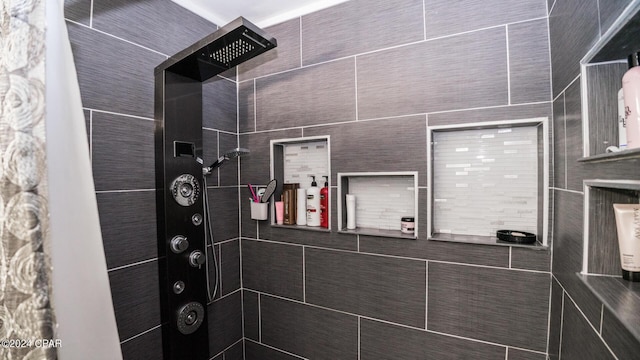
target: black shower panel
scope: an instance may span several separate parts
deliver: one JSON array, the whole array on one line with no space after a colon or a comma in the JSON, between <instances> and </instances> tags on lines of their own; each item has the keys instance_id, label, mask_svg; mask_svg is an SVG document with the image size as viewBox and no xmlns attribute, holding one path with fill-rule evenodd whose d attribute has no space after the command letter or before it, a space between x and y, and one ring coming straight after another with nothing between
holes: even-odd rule
<instances>
[{"instance_id":1,"label":"black shower panel","mask_svg":"<svg viewBox=\"0 0 640 360\"><path fill-rule=\"evenodd\" d=\"M164 360L209 360L209 347L208 322L217 319L207 319L207 288L205 227L204 184L202 159L202 82L255 56L276 46L276 40L266 36L262 30L241 17L168 59L155 69L156 171L156 197L163 350ZM235 149L240 152L245 149Z\"/></svg>"}]
</instances>

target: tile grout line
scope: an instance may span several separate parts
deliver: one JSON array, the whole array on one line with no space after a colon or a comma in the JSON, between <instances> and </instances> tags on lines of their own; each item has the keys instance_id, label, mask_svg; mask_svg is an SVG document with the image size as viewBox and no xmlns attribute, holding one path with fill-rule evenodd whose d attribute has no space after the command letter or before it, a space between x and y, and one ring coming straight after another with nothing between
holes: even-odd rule
<instances>
[{"instance_id":1,"label":"tile grout line","mask_svg":"<svg viewBox=\"0 0 640 360\"><path fill-rule=\"evenodd\" d=\"M124 344L134 339L142 336L155 330L159 328L161 328L162 324L160 324L137 334L131 337L124 340L120 341L120 345Z\"/></svg>"},{"instance_id":2,"label":"tile grout line","mask_svg":"<svg viewBox=\"0 0 640 360\"><path fill-rule=\"evenodd\" d=\"M428 277L429 272L428 269L429 265L429 261L425 261L425 330L428 330L428 303L429 297L428 292L429 294L429 289L428 282L429 284Z\"/></svg>"},{"instance_id":3,"label":"tile grout line","mask_svg":"<svg viewBox=\"0 0 640 360\"><path fill-rule=\"evenodd\" d=\"M241 338L239 339L224 349L217 354L209 358L209 360L212 360L221 355L223 356L223 360L225 356L224 354L225 352L233 347L239 343L239 342L244 340L245 339Z\"/></svg>"}]
</instances>

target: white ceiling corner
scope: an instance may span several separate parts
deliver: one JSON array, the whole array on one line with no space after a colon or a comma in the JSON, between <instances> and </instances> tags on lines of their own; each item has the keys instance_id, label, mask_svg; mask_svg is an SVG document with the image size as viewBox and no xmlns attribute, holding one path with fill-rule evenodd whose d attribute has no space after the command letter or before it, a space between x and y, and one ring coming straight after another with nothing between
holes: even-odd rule
<instances>
[{"instance_id":1,"label":"white ceiling corner","mask_svg":"<svg viewBox=\"0 0 640 360\"><path fill-rule=\"evenodd\" d=\"M172 0L172 1L221 27L237 18L237 17L242 16L259 27L264 28L276 24L344 2L349 0L263 0L259 1L251 0Z\"/></svg>"}]
</instances>

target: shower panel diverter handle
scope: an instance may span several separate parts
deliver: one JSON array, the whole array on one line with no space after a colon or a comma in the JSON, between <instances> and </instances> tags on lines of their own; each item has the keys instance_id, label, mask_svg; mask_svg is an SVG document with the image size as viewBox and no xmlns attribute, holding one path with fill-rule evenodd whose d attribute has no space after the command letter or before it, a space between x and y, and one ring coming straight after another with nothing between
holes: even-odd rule
<instances>
[{"instance_id":1,"label":"shower panel diverter handle","mask_svg":"<svg viewBox=\"0 0 640 360\"><path fill-rule=\"evenodd\" d=\"M181 235L177 235L172 238L170 245L171 249L174 253L179 254L186 250L189 246L189 243L186 237Z\"/></svg>"},{"instance_id":2,"label":"shower panel diverter handle","mask_svg":"<svg viewBox=\"0 0 640 360\"><path fill-rule=\"evenodd\" d=\"M200 268L199 267L204 264L205 264L206 260L205 255L199 250L195 250L190 254L189 258L189 262L191 266Z\"/></svg>"}]
</instances>

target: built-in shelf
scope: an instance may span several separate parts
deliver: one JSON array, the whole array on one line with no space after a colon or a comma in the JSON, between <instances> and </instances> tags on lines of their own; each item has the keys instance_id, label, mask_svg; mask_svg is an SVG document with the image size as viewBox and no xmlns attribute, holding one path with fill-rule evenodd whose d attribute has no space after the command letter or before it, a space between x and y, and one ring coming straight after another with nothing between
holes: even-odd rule
<instances>
[{"instance_id":1,"label":"built-in shelf","mask_svg":"<svg viewBox=\"0 0 640 360\"><path fill-rule=\"evenodd\" d=\"M343 233L407 239L416 239L418 232L418 197L417 172L358 172L356 173L338 173L338 232ZM356 229L347 229L346 194L355 195L356 201ZM414 217L415 228L412 234L401 233L401 218L409 216Z\"/></svg>"},{"instance_id":2,"label":"built-in shelf","mask_svg":"<svg viewBox=\"0 0 640 360\"><path fill-rule=\"evenodd\" d=\"M296 225L287 225L271 224L272 227L278 228L282 228L300 230L311 231L320 232L324 232L328 233L332 231L331 230L327 228L319 227L308 226Z\"/></svg>"},{"instance_id":3,"label":"built-in shelf","mask_svg":"<svg viewBox=\"0 0 640 360\"><path fill-rule=\"evenodd\" d=\"M606 162L631 159L636 159L640 158L640 147L635 149L631 149L625 150L618 152L606 153L585 157L578 159L579 162Z\"/></svg>"},{"instance_id":4,"label":"built-in shelf","mask_svg":"<svg viewBox=\"0 0 640 360\"><path fill-rule=\"evenodd\" d=\"M603 304L638 341L640 341L640 283L627 281L620 277L577 274L577 275Z\"/></svg>"},{"instance_id":5,"label":"built-in shelf","mask_svg":"<svg viewBox=\"0 0 640 360\"><path fill-rule=\"evenodd\" d=\"M547 250L550 248L537 241L530 244L508 242L499 240L497 237L493 236L462 235L443 233L434 233L429 238L429 240L466 243L486 245L503 246L525 248L535 250Z\"/></svg>"}]
</instances>

